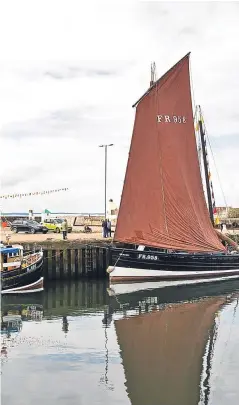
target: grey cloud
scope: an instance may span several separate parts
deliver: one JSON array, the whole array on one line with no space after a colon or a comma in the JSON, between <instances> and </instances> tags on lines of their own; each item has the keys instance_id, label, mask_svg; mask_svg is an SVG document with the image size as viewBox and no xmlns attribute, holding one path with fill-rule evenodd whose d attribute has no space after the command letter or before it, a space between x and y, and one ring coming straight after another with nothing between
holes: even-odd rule
<instances>
[{"instance_id":1,"label":"grey cloud","mask_svg":"<svg viewBox=\"0 0 239 405\"><path fill-rule=\"evenodd\" d=\"M144 1L138 4L138 9L141 10L139 11L144 13L146 12L148 17L155 18L156 14L158 18L159 15L168 15L170 12L170 10L167 3L153 2Z\"/></svg>"},{"instance_id":2,"label":"grey cloud","mask_svg":"<svg viewBox=\"0 0 239 405\"><path fill-rule=\"evenodd\" d=\"M235 112L234 112L230 115L230 119L234 120L235 121L239 122L239 113Z\"/></svg>"},{"instance_id":3,"label":"grey cloud","mask_svg":"<svg viewBox=\"0 0 239 405\"><path fill-rule=\"evenodd\" d=\"M188 26L183 28L179 31L179 35L189 35L187 36L197 35L197 30L193 27Z\"/></svg>"},{"instance_id":4,"label":"grey cloud","mask_svg":"<svg viewBox=\"0 0 239 405\"><path fill-rule=\"evenodd\" d=\"M27 168L17 169L16 167L15 170L11 173L4 173L4 175L2 179L1 184L3 188L8 187L14 187L21 183L26 181L26 179L29 180L36 178L42 173L46 171L45 170L42 166L38 165L40 166L30 166Z\"/></svg>"},{"instance_id":5,"label":"grey cloud","mask_svg":"<svg viewBox=\"0 0 239 405\"><path fill-rule=\"evenodd\" d=\"M64 78L64 76L63 75L56 72L51 71L50 73L50 71L46 71L44 74L44 76L48 76L54 79L58 79L59 80Z\"/></svg>"},{"instance_id":6,"label":"grey cloud","mask_svg":"<svg viewBox=\"0 0 239 405\"><path fill-rule=\"evenodd\" d=\"M72 137L72 129L80 129L84 125L87 120L85 117L85 113L89 110L85 108L81 110L57 110L44 116L34 119L29 120L24 122L16 122L5 126L2 131L2 136L8 138L20 140L28 137L32 138L51 137L63 137L67 135ZM93 109L91 107L91 112Z\"/></svg>"},{"instance_id":7,"label":"grey cloud","mask_svg":"<svg viewBox=\"0 0 239 405\"><path fill-rule=\"evenodd\" d=\"M210 142L212 146L213 149L223 149L232 148L239 149L239 134L228 134L226 135L210 137Z\"/></svg>"},{"instance_id":8,"label":"grey cloud","mask_svg":"<svg viewBox=\"0 0 239 405\"><path fill-rule=\"evenodd\" d=\"M56 110L44 116L23 122L17 122L7 125L2 131L2 137L19 141L25 142L27 138L35 139L39 142L42 138L55 139L77 138L88 143L105 142L109 137L109 141L112 142L119 138L123 142L131 136L131 131L125 132L125 125L126 125L124 117L115 117L100 107L87 106L77 109L68 109Z\"/></svg>"},{"instance_id":9,"label":"grey cloud","mask_svg":"<svg viewBox=\"0 0 239 405\"><path fill-rule=\"evenodd\" d=\"M57 69L51 69L53 70L48 69L47 71L42 74L45 76L47 76L57 80L72 79L79 77L91 77L112 76L116 75L120 72L116 69L104 69L76 67L72 66L67 66L69 67L60 67Z\"/></svg>"},{"instance_id":10,"label":"grey cloud","mask_svg":"<svg viewBox=\"0 0 239 405\"><path fill-rule=\"evenodd\" d=\"M133 58L132 60L120 61L122 60L116 61L69 61L67 62L63 61L44 63L40 65L34 65L31 67L19 68L9 65L8 69L10 71L18 76L23 77L27 81L38 81L47 78L58 80L63 80L79 78L95 78L112 77L123 74L128 69L134 65L136 62Z\"/></svg>"}]
</instances>

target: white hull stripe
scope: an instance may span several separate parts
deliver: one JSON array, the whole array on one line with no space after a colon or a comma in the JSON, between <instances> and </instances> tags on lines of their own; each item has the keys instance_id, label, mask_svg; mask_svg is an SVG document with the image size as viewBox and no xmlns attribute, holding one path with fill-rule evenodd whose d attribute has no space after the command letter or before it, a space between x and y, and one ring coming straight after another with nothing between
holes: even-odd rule
<instances>
[{"instance_id":1,"label":"white hull stripe","mask_svg":"<svg viewBox=\"0 0 239 405\"><path fill-rule=\"evenodd\" d=\"M44 289L42 288L34 289L34 286L36 286L40 283L43 283L43 277L41 277L41 278L34 282L30 284L22 286L9 289L1 291L1 294L19 293L27 293L32 292L41 291Z\"/></svg>"},{"instance_id":2,"label":"white hull stripe","mask_svg":"<svg viewBox=\"0 0 239 405\"><path fill-rule=\"evenodd\" d=\"M23 294L34 293L42 291L44 291L44 288L42 287L40 288L27 290L15 291L16 290L12 291L6 290L3 292L1 293L4 294Z\"/></svg>"},{"instance_id":3,"label":"white hull stripe","mask_svg":"<svg viewBox=\"0 0 239 405\"><path fill-rule=\"evenodd\" d=\"M229 275L232 273L238 272L239 276L239 268L235 269L225 270L203 271L177 271L155 270L151 270L135 268L109 266L107 270L109 273L110 279L111 281L115 277L136 278L138 277L143 278L143 277L148 278L152 277L153 278L161 278L159 277L166 278L172 278L183 276L185 279L185 276L191 277L192 276L198 276L200 277L214 275L218 277L225 275Z\"/></svg>"},{"instance_id":4,"label":"white hull stripe","mask_svg":"<svg viewBox=\"0 0 239 405\"><path fill-rule=\"evenodd\" d=\"M6 268L16 266L20 267L21 265L21 261L14 261L16 262L12 261L14 262L3 263L3 268Z\"/></svg>"}]
</instances>

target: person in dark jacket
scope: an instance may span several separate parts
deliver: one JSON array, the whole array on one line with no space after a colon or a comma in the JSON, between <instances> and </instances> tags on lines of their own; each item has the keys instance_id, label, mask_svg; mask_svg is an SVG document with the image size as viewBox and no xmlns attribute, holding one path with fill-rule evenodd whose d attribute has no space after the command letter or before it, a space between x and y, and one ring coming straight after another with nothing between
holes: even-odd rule
<instances>
[{"instance_id":1,"label":"person in dark jacket","mask_svg":"<svg viewBox=\"0 0 239 405\"><path fill-rule=\"evenodd\" d=\"M107 232L109 237L111 237L111 222L108 218L106 222L107 222Z\"/></svg>"},{"instance_id":2,"label":"person in dark jacket","mask_svg":"<svg viewBox=\"0 0 239 405\"><path fill-rule=\"evenodd\" d=\"M106 238L108 237L108 230L107 225L107 221L106 219L102 222L102 226L103 230L102 228L103 233L103 237Z\"/></svg>"}]
</instances>

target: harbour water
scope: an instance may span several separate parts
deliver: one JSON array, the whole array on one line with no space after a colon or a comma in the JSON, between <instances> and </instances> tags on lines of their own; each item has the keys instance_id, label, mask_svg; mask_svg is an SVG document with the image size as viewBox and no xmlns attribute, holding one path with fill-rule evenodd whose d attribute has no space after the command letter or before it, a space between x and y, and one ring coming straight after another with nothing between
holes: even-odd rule
<instances>
[{"instance_id":1,"label":"harbour water","mask_svg":"<svg viewBox=\"0 0 239 405\"><path fill-rule=\"evenodd\" d=\"M45 404L58 405L87 405L91 404L118 405L237 405L239 400L239 386L238 382L239 368L239 281L227 282L212 286L171 287L163 289L144 290L115 296L109 291L107 281L89 281L51 284L43 293L26 296L6 296L2 298L1 370L2 390L2 404L15 405Z\"/></svg>"}]
</instances>

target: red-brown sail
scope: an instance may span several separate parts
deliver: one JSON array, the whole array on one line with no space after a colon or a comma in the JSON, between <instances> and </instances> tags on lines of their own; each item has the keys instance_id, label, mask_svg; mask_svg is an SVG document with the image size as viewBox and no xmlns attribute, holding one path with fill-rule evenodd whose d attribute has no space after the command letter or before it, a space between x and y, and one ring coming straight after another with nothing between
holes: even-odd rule
<instances>
[{"instance_id":1,"label":"red-brown sail","mask_svg":"<svg viewBox=\"0 0 239 405\"><path fill-rule=\"evenodd\" d=\"M211 224L204 196L196 147L190 85L189 62L189 54L182 59L161 78L154 85L137 104L134 127L129 156L125 179L114 240L127 243L142 244L147 246L158 247L197 252L204 252L223 251L224 247L219 240Z\"/></svg>"}]
</instances>

